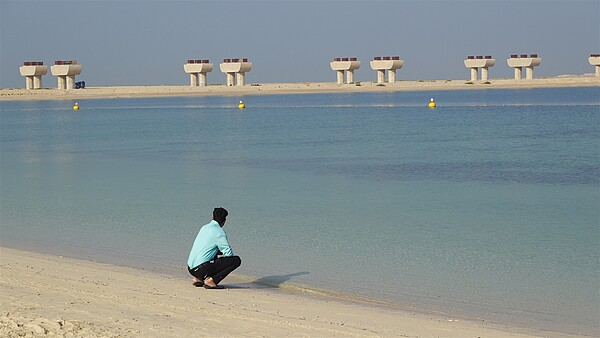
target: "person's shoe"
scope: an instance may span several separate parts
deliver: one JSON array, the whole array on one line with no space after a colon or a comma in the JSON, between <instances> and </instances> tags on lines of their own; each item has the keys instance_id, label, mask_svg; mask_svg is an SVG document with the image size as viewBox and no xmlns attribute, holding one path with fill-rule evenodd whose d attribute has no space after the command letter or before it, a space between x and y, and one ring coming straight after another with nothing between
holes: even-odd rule
<instances>
[{"instance_id":1,"label":"person's shoe","mask_svg":"<svg viewBox=\"0 0 600 338\"><path fill-rule=\"evenodd\" d=\"M225 287L220 285L211 286L206 284L204 284L204 288L207 289L225 289Z\"/></svg>"},{"instance_id":2,"label":"person's shoe","mask_svg":"<svg viewBox=\"0 0 600 338\"><path fill-rule=\"evenodd\" d=\"M204 285L203 281L196 281L198 282L194 282L193 285L193 286L198 287L203 287Z\"/></svg>"}]
</instances>

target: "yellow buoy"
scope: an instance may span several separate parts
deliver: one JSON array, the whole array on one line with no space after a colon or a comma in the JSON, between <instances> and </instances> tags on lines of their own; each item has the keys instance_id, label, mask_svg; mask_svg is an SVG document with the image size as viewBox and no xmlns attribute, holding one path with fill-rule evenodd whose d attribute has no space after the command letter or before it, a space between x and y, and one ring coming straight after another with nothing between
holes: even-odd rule
<instances>
[{"instance_id":1,"label":"yellow buoy","mask_svg":"<svg viewBox=\"0 0 600 338\"><path fill-rule=\"evenodd\" d=\"M244 109L245 107L245 103L244 105L243 101L240 100L238 106L239 109Z\"/></svg>"},{"instance_id":2,"label":"yellow buoy","mask_svg":"<svg viewBox=\"0 0 600 338\"><path fill-rule=\"evenodd\" d=\"M76 102L73 107L73 110L79 110L79 106L77 102Z\"/></svg>"},{"instance_id":3,"label":"yellow buoy","mask_svg":"<svg viewBox=\"0 0 600 338\"><path fill-rule=\"evenodd\" d=\"M434 108L436 107L436 103L435 103L433 98L432 97L428 105L429 108Z\"/></svg>"}]
</instances>

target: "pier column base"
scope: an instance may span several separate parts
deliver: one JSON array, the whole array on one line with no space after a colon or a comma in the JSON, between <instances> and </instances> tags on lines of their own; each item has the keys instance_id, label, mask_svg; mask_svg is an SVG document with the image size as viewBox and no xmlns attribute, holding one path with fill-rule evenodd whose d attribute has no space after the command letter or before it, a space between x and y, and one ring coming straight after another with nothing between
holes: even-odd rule
<instances>
[{"instance_id":1,"label":"pier column base","mask_svg":"<svg viewBox=\"0 0 600 338\"><path fill-rule=\"evenodd\" d=\"M596 65L595 68L595 73L596 77L600 77L600 65Z\"/></svg>"}]
</instances>

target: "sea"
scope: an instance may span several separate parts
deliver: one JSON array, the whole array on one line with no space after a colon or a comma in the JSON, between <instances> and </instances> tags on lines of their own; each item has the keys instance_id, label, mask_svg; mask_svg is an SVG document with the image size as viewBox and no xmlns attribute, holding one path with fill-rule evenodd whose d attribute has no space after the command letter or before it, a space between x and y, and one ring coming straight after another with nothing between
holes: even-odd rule
<instances>
[{"instance_id":1,"label":"sea","mask_svg":"<svg viewBox=\"0 0 600 338\"><path fill-rule=\"evenodd\" d=\"M80 110L73 110L74 100L0 102L0 242L2 246L80 258L175 274L184 279L190 278L185 267L189 249L199 228L210 221L213 207L225 207L230 212L225 228L234 253L242 258L242 266L234 273L258 282L278 286L290 286L381 302L415 311L551 331L600 336L600 87L568 88L459 90L382 93L311 94L97 99L78 99ZM438 108L426 107L432 97ZM236 108L242 99L247 109Z\"/></svg>"}]
</instances>

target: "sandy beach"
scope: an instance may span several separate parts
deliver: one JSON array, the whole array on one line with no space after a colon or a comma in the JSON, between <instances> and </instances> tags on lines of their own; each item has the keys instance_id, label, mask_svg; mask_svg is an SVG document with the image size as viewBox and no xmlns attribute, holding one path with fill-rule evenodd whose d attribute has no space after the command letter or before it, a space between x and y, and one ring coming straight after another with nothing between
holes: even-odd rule
<instances>
[{"instance_id":1,"label":"sandy beach","mask_svg":"<svg viewBox=\"0 0 600 338\"><path fill-rule=\"evenodd\" d=\"M194 87L183 85L145 86L125 86L87 87L83 89L60 90L55 88L45 88L34 90L28 90L20 88L6 88L0 89L0 101L19 100L69 100L99 98L163 97L168 96L235 96L269 94L331 93L382 92L414 91L425 90L461 90L472 89L477 90L495 88L524 88L577 87L600 86L600 78L592 76L575 76L571 77L561 77L517 80L511 79L492 79L486 82L462 80L403 80L392 83L377 84L373 81L366 81L349 84L339 84L332 82L279 83L251 84L239 87L229 87L219 84L202 87Z\"/></svg>"},{"instance_id":2,"label":"sandy beach","mask_svg":"<svg viewBox=\"0 0 600 338\"><path fill-rule=\"evenodd\" d=\"M567 336L568 335L514 328L509 326L436 314L426 314L387 305L347 299L295 289L262 285L238 276L230 276L222 284L226 286L226 290L207 290L192 286L191 279L182 268L181 275L174 276L64 257L23 251L1 247L0 252L1 269L0 280L0 336L7 337L56 335L68 337L143 337L228 336L255 336L272 337L293 336L316 337L537 337Z\"/></svg>"}]
</instances>

